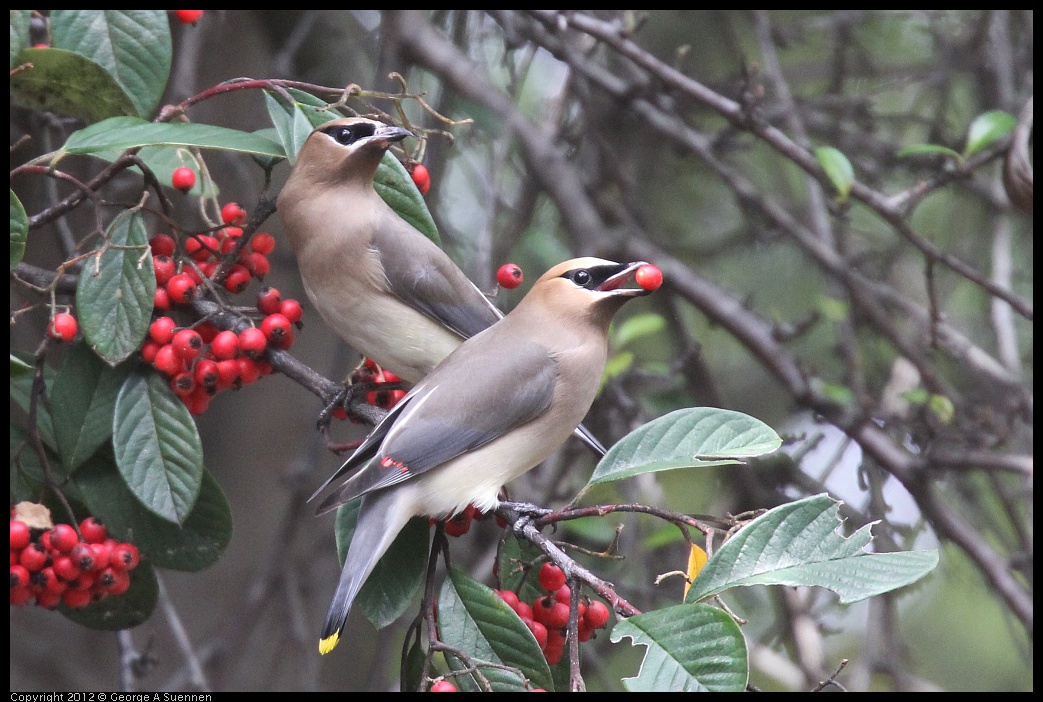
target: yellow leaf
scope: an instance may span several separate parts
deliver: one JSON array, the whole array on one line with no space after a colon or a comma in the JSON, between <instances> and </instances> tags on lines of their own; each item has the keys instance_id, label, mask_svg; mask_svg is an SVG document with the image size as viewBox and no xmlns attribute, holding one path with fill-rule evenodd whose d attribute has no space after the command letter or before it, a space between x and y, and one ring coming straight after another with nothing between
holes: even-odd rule
<instances>
[{"instance_id":1,"label":"yellow leaf","mask_svg":"<svg viewBox=\"0 0 1043 702\"><path fill-rule=\"evenodd\" d=\"M706 564L708 559L705 551L697 545L692 544L688 561L687 574L687 581L684 592L684 597L687 597L691 582L695 579Z\"/></svg>"}]
</instances>

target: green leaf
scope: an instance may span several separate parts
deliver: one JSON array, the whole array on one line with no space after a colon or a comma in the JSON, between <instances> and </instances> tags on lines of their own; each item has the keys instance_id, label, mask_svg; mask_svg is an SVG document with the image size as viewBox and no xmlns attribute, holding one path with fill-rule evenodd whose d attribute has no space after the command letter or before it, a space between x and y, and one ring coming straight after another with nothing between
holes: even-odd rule
<instances>
[{"instance_id":1,"label":"green leaf","mask_svg":"<svg viewBox=\"0 0 1043 702\"><path fill-rule=\"evenodd\" d=\"M183 525L196 502L204 473L202 447L196 427L188 410L182 401L174 395L167 381L158 373L139 370L129 374L118 396L115 409L113 439L116 462L127 485L141 503L158 516L170 522Z\"/></svg>"},{"instance_id":2,"label":"green leaf","mask_svg":"<svg viewBox=\"0 0 1043 702\"><path fill-rule=\"evenodd\" d=\"M86 259L78 283L76 296L79 321L86 341L95 352L111 365L116 365L138 350L147 333L154 304L156 282L152 259L148 252L148 235L141 212L137 210L123 210L113 221L108 230L106 239L98 249L99 253Z\"/></svg>"},{"instance_id":3,"label":"green leaf","mask_svg":"<svg viewBox=\"0 0 1043 702\"><path fill-rule=\"evenodd\" d=\"M121 87L133 105L135 114L145 118L152 113L162 97L170 72L172 48L168 17L165 10L137 9L133 10L54 10L50 17L50 29L54 47L80 54L103 68Z\"/></svg>"},{"instance_id":4,"label":"green leaf","mask_svg":"<svg viewBox=\"0 0 1043 702\"><path fill-rule=\"evenodd\" d=\"M17 64L17 58L19 53L28 46L29 39L31 11L27 10L16 10L12 9L10 12L10 64L9 69L13 69Z\"/></svg>"},{"instance_id":5,"label":"green leaf","mask_svg":"<svg viewBox=\"0 0 1043 702\"><path fill-rule=\"evenodd\" d=\"M738 412L707 407L680 409L645 424L624 437L612 447L597 465L587 487L650 472L670 470L679 468L715 466L739 463L737 459L758 456L773 452L782 444L781 438L767 425L752 417Z\"/></svg>"},{"instance_id":6,"label":"green leaf","mask_svg":"<svg viewBox=\"0 0 1043 702\"><path fill-rule=\"evenodd\" d=\"M658 313L644 313L629 317L615 327L612 337L613 344L617 348L621 348L632 342L647 336L651 336L665 329L667 325L666 320Z\"/></svg>"},{"instance_id":7,"label":"green leaf","mask_svg":"<svg viewBox=\"0 0 1043 702\"><path fill-rule=\"evenodd\" d=\"M423 198L406 169L395 156L387 152L379 165L374 178L374 188L389 206L419 231L441 247L441 242L436 226Z\"/></svg>"},{"instance_id":8,"label":"green leaf","mask_svg":"<svg viewBox=\"0 0 1043 702\"><path fill-rule=\"evenodd\" d=\"M12 377L23 377L29 375L33 372L33 366L12 354L10 354L9 375Z\"/></svg>"},{"instance_id":9,"label":"green leaf","mask_svg":"<svg viewBox=\"0 0 1043 702\"><path fill-rule=\"evenodd\" d=\"M28 415L29 413L34 372L12 374L9 383L11 400ZM47 448L57 452L57 446L54 436L53 423L48 403L38 400L36 410L36 423L41 439ZM53 383L55 372L50 366L44 366L44 388L50 388ZM12 354L14 361L21 361L34 370L35 366L30 362L28 355Z\"/></svg>"},{"instance_id":10,"label":"green leaf","mask_svg":"<svg viewBox=\"0 0 1043 702\"><path fill-rule=\"evenodd\" d=\"M854 178L853 168L847 157L840 151L832 147L818 147L813 152L838 194L838 201L842 204L847 201Z\"/></svg>"},{"instance_id":11,"label":"green leaf","mask_svg":"<svg viewBox=\"0 0 1043 702\"><path fill-rule=\"evenodd\" d=\"M53 382L50 397L57 442L63 464L70 472L85 461L112 436L113 420L116 398L131 367L132 363L123 363L113 369L105 364L83 342L78 342L69 349L61 369Z\"/></svg>"},{"instance_id":12,"label":"green leaf","mask_svg":"<svg viewBox=\"0 0 1043 702\"><path fill-rule=\"evenodd\" d=\"M229 544L233 528L231 511L227 499L215 479L204 470L198 498L192 510L181 526L159 517L144 507L130 490L117 469L110 448L98 452L77 471L73 479L90 513L105 523L111 537L132 542L141 550L142 556L158 567L182 571L198 571L211 566L218 560Z\"/></svg>"},{"instance_id":13,"label":"green leaf","mask_svg":"<svg viewBox=\"0 0 1043 702\"><path fill-rule=\"evenodd\" d=\"M17 63L31 63L34 68L14 74L10 80L10 96L13 103L32 110L52 112L92 123L119 116L136 114L135 106L123 89L103 67L76 53L55 48L23 49L17 58Z\"/></svg>"},{"instance_id":14,"label":"green leaf","mask_svg":"<svg viewBox=\"0 0 1043 702\"><path fill-rule=\"evenodd\" d=\"M862 550L872 540L869 524L845 538L836 532L842 521L838 516L839 502L823 493L777 507L752 521L721 546L693 582L685 602L695 602L732 587L762 584L825 587L839 594L841 603L852 603L899 588L919 580L938 564L937 551L871 554Z\"/></svg>"},{"instance_id":15,"label":"green leaf","mask_svg":"<svg viewBox=\"0 0 1043 702\"><path fill-rule=\"evenodd\" d=\"M294 165L298 153L312 131L313 126L303 111L295 104L288 108L267 90L264 94L267 109L274 126L280 142L290 164Z\"/></svg>"},{"instance_id":16,"label":"green leaf","mask_svg":"<svg viewBox=\"0 0 1043 702\"><path fill-rule=\"evenodd\" d=\"M511 667L517 671L480 666L481 671L489 680L494 691L524 691L534 688L554 690L549 668L534 637L515 612L488 587L470 577L463 571L455 567L450 569L448 576L441 589L438 602L438 620L442 641L460 649L474 661ZM468 691L481 690L472 676L457 676L454 681L460 689ZM447 654L447 663L455 670L463 670L467 665L455 657ZM527 688L525 684L526 677L531 685Z\"/></svg>"},{"instance_id":17,"label":"green leaf","mask_svg":"<svg viewBox=\"0 0 1043 702\"><path fill-rule=\"evenodd\" d=\"M905 147L897 152L897 156L900 158L917 155L931 155L940 154L954 158L957 162L962 162L963 156L954 150L944 146L932 144L918 144Z\"/></svg>"},{"instance_id":18,"label":"green leaf","mask_svg":"<svg viewBox=\"0 0 1043 702\"><path fill-rule=\"evenodd\" d=\"M376 628L382 628L392 623L408 608L423 585L426 573L430 532L427 518L414 518L409 521L380 560L360 590L354 606L358 607ZM361 500L355 500L338 509L335 524L335 531L340 562L343 566L355 528Z\"/></svg>"},{"instance_id":19,"label":"green leaf","mask_svg":"<svg viewBox=\"0 0 1043 702\"><path fill-rule=\"evenodd\" d=\"M67 618L87 628L106 631L116 631L134 627L148 620L155 608L158 598L158 583L155 572L150 564L142 562L130 573L131 584L127 591L119 595L112 596L79 609L70 609L62 605L59 609Z\"/></svg>"},{"instance_id":20,"label":"green leaf","mask_svg":"<svg viewBox=\"0 0 1043 702\"><path fill-rule=\"evenodd\" d=\"M986 148L993 143L1013 132L1017 124L1017 117L1001 110L995 110L981 114L973 120L968 130L967 143L963 153L963 157L968 157Z\"/></svg>"},{"instance_id":21,"label":"green leaf","mask_svg":"<svg viewBox=\"0 0 1043 702\"><path fill-rule=\"evenodd\" d=\"M746 644L738 625L727 613L714 607L697 603L674 606L631 617L616 624L611 631L610 640L615 643L628 636L635 645L646 645L647 649L637 676L622 681L630 692L725 691L744 691L748 680L749 663Z\"/></svg>"},{"instance_id":22,"label":"green leaf","mask_svg":"<svg viewBox=\"0 0 1043 702\"><path fill-rule=\"evenodd\" d=\"M345 116L334 109L328 109L329 103L322 99L304 91L294 88L290 88L286 90L297 102L296 107L301 110L308 119L313 128L338 118Z\"/></svg>"},{"instance_id":23,"label":"green leaf","mask_svg":"<svg viewBox=\"0 0 1043 702\"><path fill-rule=\"evenodd\" d=\"M14 269L24 256L25 247L28 233L28 219L24 208L12 189L10 195L10 271Z\"/></svg>"},{"instance_id":24,"label":"green leaf","mask_svg":"<svg viewBox=\"0 0 1043 702\"><path fill-rule=\"evenodd\" d=\"M69 154L95 154L114 149L122 151L127 149L158 145L206 148L254 154L271 157L285 158L285 153L280 145L267 138L233 129L210 125L190 123L153 123L132 117L114 117L73 133L56 154L56 158Z\"/></svg>"}]
</instances>

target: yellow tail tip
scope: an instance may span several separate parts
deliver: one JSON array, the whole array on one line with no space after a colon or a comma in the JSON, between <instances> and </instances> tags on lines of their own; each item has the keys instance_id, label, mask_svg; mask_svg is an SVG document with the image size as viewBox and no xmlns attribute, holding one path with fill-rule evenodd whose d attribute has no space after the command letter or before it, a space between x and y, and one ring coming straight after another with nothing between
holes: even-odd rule
<instances>
[{"instance_id":1,"label":"yellow tail tip","mask_svg":"<svg viewBox=\"0 0 1043 702\"><path fill-rule=\"evenodd\" d=\"M334 649L339 642L339 631L324 639L320 640L319 647L320 654L325 655Z\"/></svg>"}]
</instances>

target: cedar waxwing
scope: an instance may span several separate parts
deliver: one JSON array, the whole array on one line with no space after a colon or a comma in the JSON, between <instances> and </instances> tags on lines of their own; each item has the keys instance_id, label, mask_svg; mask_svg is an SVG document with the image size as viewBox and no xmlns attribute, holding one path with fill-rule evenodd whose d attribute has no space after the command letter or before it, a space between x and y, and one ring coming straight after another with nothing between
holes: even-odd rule
<instances>
[{"instance_id":1,"label":"cedar waxwing","mask_svg":"<svg viewBox=\"0 0 1043 702\"><path fill-rule=\"evenodd\" d=\"M369 119L353 117L333 120L314 129L301 148L295 165L277 200L277 208L295 253L307 296L329 326L350 346L409 383L417 383L463 341L497 322L503 315L440 247L402 218L374 190L373 179L380 161L392 144L412 135L408 130ZM605 448L582 425L576 430L581 439L602 456Z\"/></svg>"},{"instance_id":2,"label":"cedar waxwing","mask_svg":"<svg viewBox=\"0 0 1043 702\"><path fill-rule=\"evenodd\" d=\"M498 323L465 341L403 397L313 498L339 477L356 468L363 467L320 503L319 515L363 496L357 523L319 643L323 655L335 648L355 597L377 563L410 518L425 515L442 518L461 512L471 503L482 512L497 508L500 488L540 463L563 443L589 410L599 388L608 354L608 328L613 317L626 301L651 291L623 287L644 262L620 264L596 258L578 258L553 267L539 279L517 306Z\"/></svg>"}]
</instances>

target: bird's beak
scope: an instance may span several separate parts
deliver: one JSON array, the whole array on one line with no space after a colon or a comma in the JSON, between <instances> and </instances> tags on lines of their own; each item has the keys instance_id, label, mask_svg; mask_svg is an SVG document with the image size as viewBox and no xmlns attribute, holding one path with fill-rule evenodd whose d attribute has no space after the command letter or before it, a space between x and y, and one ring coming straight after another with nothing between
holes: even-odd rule
<instances>
[{"instance_id":1,"label":"bird's beak","mask_svg":"<svg viewBox=\"0 0 1043 702\"><path fill-rule=\"evenodd\" d=\"M633 288L622 287L628 283L635 283L634 276L635 272L642 266L648 263L644 261L639 261L619 265L619 270L604 281L597 289L599 292L610 292L616 295L629 296L641 296L650 294L653 291L643 289L639 287Z\"/></svg>"},{"instance_id":2,"label":"bird's beak","mask_svg":"<svg viewBox=\"0 0 1043 702\"><path fill-rule=\"evenodd\" d=\"M413 135L410 131L398 126L388 125L384 125L376 129L373 136L368 140L379 143L385 148L392 143L398 142Z\"/></svg>"}]
</instances>

